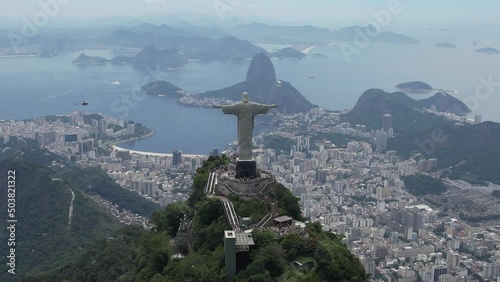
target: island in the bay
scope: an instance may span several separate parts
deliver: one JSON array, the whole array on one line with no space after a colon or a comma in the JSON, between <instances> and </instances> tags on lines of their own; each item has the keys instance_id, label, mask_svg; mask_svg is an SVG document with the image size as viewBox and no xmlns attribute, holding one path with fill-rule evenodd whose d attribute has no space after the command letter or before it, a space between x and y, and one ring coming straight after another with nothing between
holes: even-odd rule
<instances>
[{"instance_id":1,"label":"island in the bay","mask_svg":"<svg viewBox=\"0 0 500 282\"><path fill-rule=\"evenodd\" d=\"M407 82L398 84L395 88L399 90L413 92L421 93L425 93L429 92L433 90L432 86L424 82L420 81L413 81L411 82Z\"/></svg>"},{"instance_id":2,"label":"island in the bay","mask_svg":"<svg viewBox=\"0 0 500 282\"><path fill-rule=\"evenodd\" d=\"M288 47L277 51L278 52L271 53L271 57L281 59L295 59L299 60L302 59L307 56L307 54L303 52L299 51L292 47Z\"/></svg>"},{"instance_id":3,"label":"island in the bay","mask_svg":"<svg viewBox=\"0 0 500 282\"><path fill-rule=\"evenodd\" d=\"M475 52L487 54L498 54L500 51L497 49L489 47L484 47L486 48L482 48L475 50Z\"/></svg>"},{"instance_id":4,"label":"island in the bay","mask_svg":"<svg viewBox=\"0 0 500 282\"><path fill-rule=\"evenodd\" d=\"M81 53L76 59L72 61L73 64L78 65L99 65L104 64L109 62L109 60L99 56L89 56L84 53Z\"/></svg>"},{"instance_id":5,"label":"island in the bay","mask_svg":"<svg viewBox=\"0 0 500 282\"><path fill-rule=\"evenodd\" d=\"M446 48L456 48L457 46L453 44L445 42L443 43L438 43L434 45L435 47Z\"/></svg>"}]
</instances>

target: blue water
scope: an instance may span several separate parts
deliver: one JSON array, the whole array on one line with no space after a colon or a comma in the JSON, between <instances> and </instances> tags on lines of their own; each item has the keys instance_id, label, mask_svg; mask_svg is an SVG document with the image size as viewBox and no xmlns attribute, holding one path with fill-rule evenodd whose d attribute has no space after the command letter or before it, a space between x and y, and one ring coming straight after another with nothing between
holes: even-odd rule
<instances>
[{"instance_id":1,"label":"blue water","mask_svg":"<svg viewBox=\"0 0 500 282\"><path fill-rule=\"evenodd\" d=\"M142 123L157 133L152 137L124 145L131 149L164 152L180 149L187 153L205 154L214 148L222 148L236 137L236 117L223 115L219 110L191 108L177 105L175 101L160 97L136 95L141 85L159 79L164 79L192 93L196 93L226 87L244 80L249 63L236 64L191 62L186 69L173 72L139 70L126 65L120 66L108 65L83 67L72 65L71 61L78 56L78 52L50 58L27 57L21 58L0 58L0 119L24 119L53 114L66 114L82 109L88 112L100 112L127 120L133 120ZM433 87L459 91L453 95L462 100L470 101L479 82L479 77L492 76L494 82L500 81L500 55L487 55L474 52L477 48L488 46L500 49L500 42L491 41L486 44L479 41L477 46L472 45L473 40L452 41L442 35L429 38L419 45L396 45L373 43L352 55L351 62L347 60L339 45L317 47L310 52L328 55L325 59L309 56L300 61L273 60L278 78L289 81L313 103L329 109L351 109L361 94L369 88L392 90L392 86L402 82L418 80L430 83ZM500 114L497 109L500 102L500 87L496 87L489 97L477 99L473 114L482 114L484 120L500 121ZM126 52L88 51L88 55L98 55L109 58L122 54L134 55ZM457 49L448 49L432 47L437 42L450 42L458 45ZM89 100L89 105L84 107L73 103L82 100ZM119 80L121 85L111 85L112 80Z\"/></svg>"}]
</instances>

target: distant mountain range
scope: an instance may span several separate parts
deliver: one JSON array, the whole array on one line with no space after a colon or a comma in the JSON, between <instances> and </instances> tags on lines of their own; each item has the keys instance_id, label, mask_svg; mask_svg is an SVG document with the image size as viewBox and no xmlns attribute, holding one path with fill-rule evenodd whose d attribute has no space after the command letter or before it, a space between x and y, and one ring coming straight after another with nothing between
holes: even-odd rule
<instances>
[{"instance_id":1,"label":"distant mountain range","mask_svg":"<svg viewBox=\"0 0 500 282\"><path fill-rule=\"evenodd\" d=\"M174 25L159 25L143 22L132 26L132 21L127 24L99 25L99 31L89 28L83 28L53 29L49 32L30 38L28 45L31 54L37 54L41 56L53 56L63 52L101 48L122 49L139 49L153 45L160 49L176 49L189 60L220 61L240 61L251 58L257 53L261 52L273 56L253 43L272 43L303 46L305 44L327 44L337 41L352 41L363 34L373 34L373 26L354 26L333 30L311 26L289 26L271 25L255 22L248 24L241 24L228 28L212 24L207 26L198 26L185 22ZM420 42L415 39L388 31L384 31L373 37L369 37L370 40L395 44L415 44ZM9 31L0 29L0 47L7 48L11 46L8 36ZM298 58L298 52L291 57L287 54L276 54L276 58ZM116 29L112 26L120 26Z\"/></svg>"},{"instance_id":2,"label":"distant mountain range","mask_svg":"<svg viewBox=\"0 0 500 282\"><path fill-rule=\"evenodd\" d=\"M175 70L183 67L189 64L187 60L181 53L174 49L158 49L154 46L150 46L143 48L135 57L129 57L121 55L110 60L97 56L89 56L84 53L80 54L80 56L73 61L73 64L80 65L98 65L110 62L114 64L130 64L136 67L159 67L168 70Z\"/></svg>"},{"instance_id":3,"label":"distant mountain range","mask_svg":"<svg viewBox=\"0 0 500 282\"><path fill-rule=\"evenodd\" d=\"M198 36L193 33L164 25L158 26L150 24L142 24L127 30L119 30L115 31L109 36L97 40L98 44L110 45L125 48L141 48L149 45L153 45L159 48L175 49L182 53L186 59L209 61L234 61L239 62L245 59L253 57L257 53L267 51L245 40L240 40L233 36L228 36L218 39L211 39Z\"/></svg>"},{"instance_id":4,"label":"distant mountain range","mask_svg":"<svg viewBox=\"0 0 500 282\"><path fill-rule=\"evenodd\" d=\"M112 63L128 63L134 66L139 67L154 66L158 66L165 69L170 70L181 68L187 65L188 63L187 59L178 51L175 49L158 49L154 46L151 45L142 49L136 56L132 57L119 56L112 59Z\"/></svg>"},{"instance_id":5,"label":"distant mountain range","mask_svg":"<svg viewBox=\"0 0 500 282\"><path fill-rule=\"evenodd\" d=\"M334 41L354 41L356 36L363 33L368 34L374 33L366 32L366 29L373 31L373 26L354 26L342 28L334 31L328 29L315 27L310 25L304 26L291 26L269 25L264 23L255 22L248 24L235 26L230 31L233 35L251 40L267 41L277 43L281 41L281 43L293 43L326 44L331 43ZM374 41L397 44L417 44L420 42L407 36L387 31L383 31L371 39Z\"/></svg>"}]
</instances>

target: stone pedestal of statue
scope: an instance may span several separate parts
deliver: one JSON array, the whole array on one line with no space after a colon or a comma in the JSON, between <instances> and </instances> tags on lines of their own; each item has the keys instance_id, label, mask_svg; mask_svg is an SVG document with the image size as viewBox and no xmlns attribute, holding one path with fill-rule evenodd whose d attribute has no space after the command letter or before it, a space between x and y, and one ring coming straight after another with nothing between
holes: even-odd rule
<instances>
[{"instance_id":1,"label":"stone pedestal of statue","mask_svg":"<svg viewBox=\"0 0 500 282\"><path fill-rule=\"evenodd\" d=\"M252 160L237 160L236 165L235 177L238 178L254 178L257 176L257 172L256 161Z\"/></svg>"}]
</instances>

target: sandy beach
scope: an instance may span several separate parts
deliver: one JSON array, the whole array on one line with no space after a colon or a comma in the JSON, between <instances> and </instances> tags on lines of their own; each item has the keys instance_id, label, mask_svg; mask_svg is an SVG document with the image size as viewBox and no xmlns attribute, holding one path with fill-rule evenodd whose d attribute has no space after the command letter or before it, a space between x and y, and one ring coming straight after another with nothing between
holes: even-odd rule
<instances>
[{"instance_id":1,"label":"sandy beach","mask_svg":"<svg viewBox=\"0 0 500 282\"><path fill-rule=\"evenodd\" d=\"M113 150L122 151L128 151L132 154L146 155L150 156L169 157L173 157L173 154L165 153L146 152L144 151L131 150L119 147L115 145L111 147ZM186 154L182 154L183 157L192 158L196 158L198 157L203 158L208 157L204 155Z\"/></svg>"},{"instance_id":2,"label":"sandy beach","mask_svg":"<svg viewBox=\"0 0 500 282\"><path fill-rule=\"evenodd\" d=\"M312 46L310 47L309 47L303 50L302 53L309 54L309 52L313 49L317 47L318 46Z\"/></svg>"}]
</instances>

